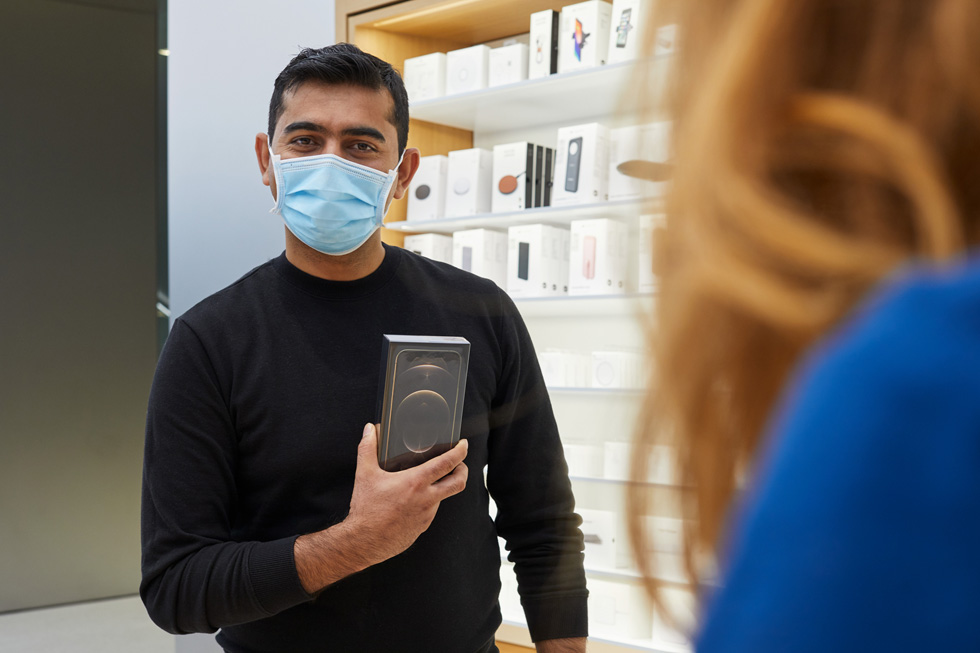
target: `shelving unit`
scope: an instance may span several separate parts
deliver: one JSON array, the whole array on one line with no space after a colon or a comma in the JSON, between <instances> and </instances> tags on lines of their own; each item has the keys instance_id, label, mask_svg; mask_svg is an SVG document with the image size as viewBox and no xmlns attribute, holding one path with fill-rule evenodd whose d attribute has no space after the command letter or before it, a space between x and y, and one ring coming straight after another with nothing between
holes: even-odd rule
<instances>
[{"instance_id":1,"label":"shelving unit","mask_svg":"<svg viewBox=\"0 0 980 653\"><path fill-rule=\"evenodd\" d=\"M554 148L559 127L596 121L614 127L663 119L663 110L655 101L644 114L623 107L634 107L637 67L627 62L411 104L410 147L418 147L424 156L525 140ZM392 63L400 71L406 58L524 35L528 32L529 14L546 9L560 10L578 0L337 0L337 40L352 42ZM532 298L515 300L537 348L596 350L612 347L644 349L647 328L655 312L655 293L633 293L616 295ZM387 243L401 245L405 234L423 233L451 234L464 229L485 228L504 230L512 226L539 223L566 227L574 220L605 217L629 223L635 236L639 215L657 212L662 204L657 197L640 201L615 201L569 207L547 207L514 212L425 221L404 222L404 201L393 204L383 236ZM643 391L594 388L553 388L549 390L562 437L566 444L587 444L602 447L606 441L628 442L644 395ZM589 510L610 510L622 514L623 498L630 481L590 476L571 477L578 507ZM661 641L655 625L647 638L632 638L594 629L589 644L589 653L620 653L635 650L657 653L686 653L690 648ZM644 61L644 97L654 97L668 82L673 63L669 56ZM638 586L638 573L625 568L590 568L586 571L591 584ZM532 646L525 623L508 612L497 636L499 641ZM669 511L680 488L672 485L648 483L649 488L661 498L654 501L657 516L678 517Z\"/></svg>"}]
</instances>

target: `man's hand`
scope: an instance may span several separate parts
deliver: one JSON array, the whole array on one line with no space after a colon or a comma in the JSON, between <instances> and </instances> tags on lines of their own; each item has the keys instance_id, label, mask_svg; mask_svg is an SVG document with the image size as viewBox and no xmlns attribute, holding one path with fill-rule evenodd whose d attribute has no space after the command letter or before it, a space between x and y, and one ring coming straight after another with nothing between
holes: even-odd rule
<instances>
[{"instance_id":1,"label":"man's hand","mask_svg":"<svg viewBox=\"0 0 980 653\"><path fill-rule=\"evenodd\" d=\"M564 638L560 639L541 640L535 644L537 653L585 653L586 649L586 638Z\"/></svg>"},{"instance_id":2,"label":"man's hand","mask_svg":"<svg viewBox=\"0 0 980 653\"><path fill-rule=\"evenodd\" d=\"M367 424L358 448L354 487L349 514L343 522L320 532L302 536L297 539L294 549L297 570L304 589L312 594L349 575L390 558L404 551L428 528L435 516L441 501L462 491L468 479L468 469L463 462L468 450L467 440L461 440L453 449L416 467L398 472L385 472L377 463L377 429L373 424Z\"/></svg>"}]
</instances>

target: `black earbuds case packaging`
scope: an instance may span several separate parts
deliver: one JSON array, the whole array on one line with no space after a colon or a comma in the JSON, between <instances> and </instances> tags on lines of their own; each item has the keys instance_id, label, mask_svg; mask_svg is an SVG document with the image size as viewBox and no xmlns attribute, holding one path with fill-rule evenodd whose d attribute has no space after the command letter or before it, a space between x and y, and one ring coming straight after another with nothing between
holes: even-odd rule
<instances>
[{"instance_id":1,"label":"black earbuds case packaging","mask_svg":"<svg viewBox=\"0 0 980 653\"><path fill-rule=\"evenodd\" d=\"M392 472L414 467L454 447L460 438L463 406L470 347L470 343L462 337L395 335L384 334L380 380L380 429L378 441L378 461L383 469Z\"/></svg>"}]
</instances>

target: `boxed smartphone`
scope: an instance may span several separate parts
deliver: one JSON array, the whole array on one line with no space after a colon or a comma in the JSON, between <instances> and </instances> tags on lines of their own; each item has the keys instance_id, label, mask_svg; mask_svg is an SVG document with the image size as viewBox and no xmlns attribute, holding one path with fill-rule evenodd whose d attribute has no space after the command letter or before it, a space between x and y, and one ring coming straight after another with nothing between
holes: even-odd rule
<instances>
[{"instance_id":1,"label":"boxed smartphone","mask_svg":"<svg viewBox=\"0 0 980 653\"><path fill-rule=\"evenodd\" d=\"M559 61L558 72L563 73L600 66L606 63L609 47L610 23L612 12L612 4L599 0L590 1L566 6L561 10L561 24L559 36Z\"/></svg>"},{"instance_id":2,"label":"boxed smartphone","mask_svg":"<svg viewBox=\"0 0 980 653\"><path fill-rule=\"evenodd\" d=\"M508 234L507 290L512 297L534 297L563 295L567 293L568 250L569 230L540 224L509 227Z\"/></svg>"},{"instance_id":3,"label":"boxed smartphone","mask_svg":"<svg viewBox=\"0 0 980 653\"><path fill-rule=\"evenodd\" d=\"M585 565L590 568L597 568L614 569L616 562L616 554L617 530L616 513L604 510L576 509L576 511L582 519L582 524L580 528L584 536L585 548Z\"/></svg>"},{"instance_id":4,"label":"boxed smartphone","mask_svg":"<svg viewBox=\"0 0 980 653\"><path fill-rule=\"evenodd\" d=\"M412 181L409 189L406 219L410 221L431 220L443 218L445 214L446 186L448 167L448 157L444 155L434 155L420 158L419 167Z\"/></svg>"},{"instance_id":5,"label":"boxed smartphone","mask_svg":"<svg viewBox=\"0 0 980 653\"><path fill-rule=\"evenodd\" d=\"M592 387L598 388L621 389L641 389L644 385L644 374L645 370L643 353L639 351L611 349L592 352L593 373L592 382Z\"/></svg>"},{"instance_id":6,"label":"boxed smartphone","mask_svg":"<svg viewBox=\"0 0 980 653\"><path fill-rule=\"evenodd\" d=\"M619 171L619 165L632 161L666 163L670 162L670 139L672 123L668 121L614 129L609 131L609 169L608 196L610 200L636 199L656 196L662 192L667 181L651 181L627 175Z\"/></svg>"},{"instance_id":7,"label":"boxed smartphone","mask_svg":"<svg viewBox=\"0 0 980 653\"><path fill-rule=\"evenodd\" d=\"M638 289L639 293L654 292L658 286L654 270L654 245L656 230L665 227L665 215L640 215L639 222Z\"/></svg>"},{"instance_id":8,"label":"boxed smartphone","mask_svg":"<svg viewBox=\"0 0 980 653\"><path fill-rule=\"evenodd\" d=\"M530 19L528 79L534 79L544 77L558 72L558 62L560 14L552 9L532 13Z\"/></svg>"},{"instance_id":9,"label":"boxed smartphone","mask_svg":"<svg viewBox=\"0 0 980 653\"><path fill-rule=\"evenodd\" d=\"M445 217L462 217L491 212L491 190L493 170L493 153L489 150L478 148L453 151L448 154L447 181L445 191Z\"/></svg>"},{"instance_id":10,"label":"boxed smartphone","mask_svg":"<svg viewBox=\"0 0 980 653\"><path fill-rule=\"evenodd\" d=\"M387 471L397 471L416 466L454 447L459 440L470 348L470 344L465 338L384 334L380 388L380 431L378 441L378 458L380 466Z\"/></svg>"},{"instance_id":11,"label":"boxed smartphone","mask_svg":"<svg viewBox=\"0 0 980 653\"><path fill-rule=\"evenodd\" d=\"M630 582L601 580L590 578L588 583L589 591L588 603L589 625L590 634L597 637L649 639L653 632L654 620L654 607L641 585Z\"/></svg>"},{"instance_id":12,"label":"boxed smartphone","mask_svg":"<svg viewBox=\"0 0 980 653\"><path fill-rule=\"evenodd\" d=\"M411 251L419 255L434 260L446 263L452 263L453 240L452 237L439 234L418 234L414 235L406 235L404 242L404 249Z\"/></svg>"},{"instance_id":13,"label":"boxed smartphone","mask_svg":"<svg viewBox=\"0 0 980 653\"><path fill-rule=\"evenodd\" d=\"M490 50L488 62L489 67L488 80L488 87L495 87L527 80L529 48L527 44L518 43L500 47Z\"/></svg>"},{"instance_id":14,"label":"boxed smartphone","mask_svg":"<svg viewBox=\"0 0 980 653\"><path fill-rule=\"evenodd\" d=\"M621 294L626 292L626 281L628 266L628 228L624 223L604 218L571 221L571 244L569 260L569 278L568 287L569 295L598 295Z\"/></svg>"},{"instance_id":15,"label":"boxed smartphone","mask_svg":"<svg viewBox=\"0 0 980 653\"><path fill-rule=\"evenodd\" d=\"M494 281L500 287L504 289L506 282L507 233L486 229L459 230L452 235L452 264L459 268Z\"/></svg>"},{"instance_id":16,"label":"boxed smartphone","mask_svg":"<svg viewBox=\"0 0 980 653\"><path fill-rule=\"evenodd\" d=\"M610 25L608 64L638 59L641 55L641 49L645 40L645 27L649 21L653 8L653 0L613 0Z\"/></svg>"},{"instance_id":17,"label":"boxed smartphone","mask_svg":"<svg viewBox=\"0 0 980 653\"><path fill-rule=\"evenodd\" d=\"M551 200L554 206L594 203L608 200L608 151L609 129L598 123L588 123L558 129L557 160L554 173L555 183Z\"/></svg>"},{"instance_id":18,"label":"boxed smartphone","mask_svg":"<svg viewBox=\"0 0 980 653\"><path fill-rule=\"evenodd\" d=\"M412 103L441 97L445 95L446 87L447 58L445 53L437 52L404 60L404 83L409 99Z\"/></svg>"},{"instance_id":19,"label":"boxed smartphone","mask_svg":"<svg viewBox=\"0 0 980 653\"><path fill-rule=\"evenodd\" d=\"M489 56L490 48L484 44L447 52L445 95L452 95L488 88Z\"/></svg>"},{"instance_id":20,"label":"boxed smartphone","mask_svg":"<svg viewBox=\"0 0 980 653\"><path fill-rule=\"evenodd\" d=\"M535 170L537 146L527 142L519 142L497 145L493 149L493 177L491 201L491 210L495 213L516 211L534 207L535 187Z\"/></svg>"}]
</instances>

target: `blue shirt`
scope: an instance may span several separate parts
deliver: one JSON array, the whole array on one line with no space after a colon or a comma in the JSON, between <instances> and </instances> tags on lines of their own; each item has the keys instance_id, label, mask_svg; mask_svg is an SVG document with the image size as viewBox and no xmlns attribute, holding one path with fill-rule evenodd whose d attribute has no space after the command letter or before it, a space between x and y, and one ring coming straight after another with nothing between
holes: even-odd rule
<instances>
[{"instance_id":1,"label":"blue shirt","mask_svg":"<svg viewBox=\"0 0 980 653\"><path fill-rule=\"evenodd\" d=\"M773 417L752 485L744 495L725 554L723 586L709 602L697 648L703 652L980 651L980 262L972 261L949 270L912 268L880 288L846 322L812 350L801 365Z\"/></svg>"}]
</instances>

